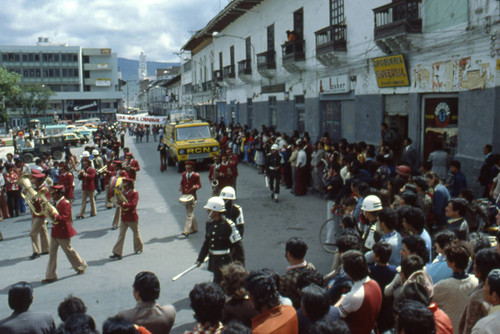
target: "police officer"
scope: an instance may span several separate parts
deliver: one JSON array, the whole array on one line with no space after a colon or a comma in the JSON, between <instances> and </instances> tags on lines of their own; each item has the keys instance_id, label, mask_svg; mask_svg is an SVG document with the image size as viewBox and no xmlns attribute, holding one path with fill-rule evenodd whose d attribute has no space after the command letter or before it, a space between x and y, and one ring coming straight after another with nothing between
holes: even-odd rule
<instances>
[{"instance_id":1,"label":"police officer","mask_svg":"<svg viewBox=\"0 0 500 334\"><path fill-rule=\"evenodd\" d=\"M365 252L372 250L373 245L379 241L382 235L378 221L378 213L383 209L381 201L379 197L375 195L369 195L364 198L361 209L364 219L366 222L362 232L363 232L362 238L363 246Z\"/></svg>"},{"instance_id":2,"label":"police officer","mask_svg":"<svg viewBox=\"0 0 500 334\"><path fill-rule=\"evenodd\" d=\"M284 160L278 149L278 144L273 144L271 147L271 152L267 156L267 175L269 178L269 187L271 191L271 198L275 200L275 202L279 202L278 196L279 197L281 174L281 168L284 163Z\"/></svg>"},{"instance_id":3,"label":"police officer","mask_svg":"<svg viewBox=\"0 0 500 334\"><path fill-rule=\"evenodd\" d=\"M235 189L230 186L227 186L222 189L219 197L223 199L225 204L225 209L224 216L232 222L234 223L242 239L244 232L244 219L242 207L234 203L236 199ZM235 261L240 261L243 265L245 262L245 258L242 240L233 243L232 252L232 256Z\"/></svg>"},{"instance_id":4,"label":"police officer","mask_svg":"<svg viewBox=\"0 0 500 334\"><path fill-rule=\"evenodd\" d=\"M206 233L204 242L198 256L196 263L199 267L203 263L206 256L209 256L208 270L214 274L214 283L220 283L222 276L220 269L224 265L232 262L231 250L232 244L241 240L240 234L232 222L223 216L223 212L225 212L225 205L223 200L219 197L211 197L204 207L208 213L208 220L206 223Z\"/></svg>"}]
</instances>

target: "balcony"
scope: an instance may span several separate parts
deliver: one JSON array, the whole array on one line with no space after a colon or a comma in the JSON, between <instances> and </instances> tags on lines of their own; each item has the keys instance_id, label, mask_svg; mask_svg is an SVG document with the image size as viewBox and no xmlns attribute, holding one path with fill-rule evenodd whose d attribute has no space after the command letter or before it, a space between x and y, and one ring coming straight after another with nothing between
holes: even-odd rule
<instances>
[{"instance_id":1,"label":"balcony","mask_svg":"<svg viewBox=\"0 0 500 334\"><path fill-rule=\"evenodd\" d=\"M415 34L422 33L422 20L420 13L421 0L399 0L383 6L373 9L375 23L374 34L374 38L377 45L384 53L398 53L408 51L413 48L411 34Z\"/></svg>"},{"instance_id":2,"label":"balcony","mask_svg":"<svg viewBox=\"0 0 500 334\"><path fill-rule=\"evenodd\" d=\"M235 70L235 66L233 65L228 65L223 68L223 72L224 82L228 84L234 84L236 80Z\"/></svg>"},{"instance_id":3,"label":"balcony","mask_svg":"<svg viewBox=\"0 0 500 334\"><path fill-rule=\"evenodd\" d=\"M257 54L257 69L260 75L264 76L265 77L273 77L276 73L276 56L275 58L276 53L275 50L268 50L268 51Z\"/></svg>"},{"instance_id":4,"label":"balcony","mask_svg":"<svg viewBox=\"0 0 500 334\"><path fill-rule=\"evenodd\" d=\"M288 72L293 73L297 73L304 70L305 58L305 40L294 40L282 44L282 56L283 66Z\"/></svg>"},{"instance_id":5,"label":"balcony","mask_svg":"<svg viewBox=\"0 0 500 334\"><path fill-rule=\"evenodd\" d=\"M238 77L243 81L247 82L251 81L252 75L251 60L249 59L245 59L238 62Z\"/></svg>"},{"instance_id":6,"label":"balcony","mask_svg":"<svg viewBox=\"0 0 500 334\"><path fill-rule=\"evenodd\" d=\"M222 82L223 80L223 74L222 70L217 70L213 72L213 81L218 82Z\"/></svg>"},{"instance_id":7,"label":"balcony","mask_svg":"<svg viewBox=\"0 0 500 334\"><path fill-rule=\"evenodd\" d=\"M315 32L316 42L316 57L323 65L327 66L338 65L340 61L339 54L343 57L347 51L346 42L346 25L332 25Z\"/></svg>"}]
</instances>

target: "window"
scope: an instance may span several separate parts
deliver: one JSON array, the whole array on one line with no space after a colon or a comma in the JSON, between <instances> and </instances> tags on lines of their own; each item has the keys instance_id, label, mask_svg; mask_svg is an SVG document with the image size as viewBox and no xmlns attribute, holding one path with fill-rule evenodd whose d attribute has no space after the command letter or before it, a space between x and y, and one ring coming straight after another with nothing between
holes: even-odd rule
<instances>
[{"instance_id":1,"label":"window","mask_svg":"<svg viewBox=\"0 0 500 334\"><path fill-rule=\"evenodd\" d=\"M53 54L53 61L55 62L59 62L59 54Z\"/></svg>"},{"instance_id":2,"label":"window","mask_svg":"<svg viewBox=\"0 0 500 334\"><path fill-rule=\"evenodd\" d=\"M304 97L305 96L301 95L295 97L295 107L297 115L297 129L300 134L302 134L305 130L305 102Z\"/></svg>"},{"instance_id":3,"label":"window","mask_svg":"<svg viewBox=\"0 0 500 334\"><path fill-rule=\"evenodd\" d=\"M269 120L270 126L274 127L276 130L277 124L277 100L275 96L270 96L268 101L269 109Z\"/></svg>"},{"instance_id":4,"label":"window","mask_svg":"<svg viewBox=\"0 0 500 334\"><path fill-rule=\"evenodd\" d=\"M234 47L234 46L233 44L230 48L230 65L233 66L234 66L235 62Z\"/></svg>"},{"instance_id":5,"label":"window","mask_svg":"<svg viewBox=\"0 0 500 334\"><path fill-rule=\"evenodd\" d=\"M41 70L39 69L35 69L35 77L39 78L40 76L41 78Z\"/></svg>"},{"instance_id":6,"label":"window","mask_svg":"<svg viewBox=\"0 0 500 334\"><path fill-rule=\"evenodd\" d=\"M253 102L251 98L247 99L247 124L250 129L253 127Z\"/></svg>"},{"instance_id":7,"label":"window","mask_svg":"<svg viewBox=\"0 0 500 334\"><path fill-rule=\"evenodd\" d=\"M345 24L344 23L344 0L330 0L330 21L331 25Z\"/></svg>"},{"instance_id":8,"label":"window","mask_svg":"<svg viewBox=\"0 0 500 334\"><path fill-rule=\"evenodd\" d=\"M89 63L90 62L89 57L90 56L83 56L83 63Z\"/></svg>"},{"instance_id":9,"label":"window","mask_svg":"<svg viewBox=\"0 0 500 334\"><path fill-rule=\"evenodd\" d=\"M3 62L7 62L9 58L8 59L8 54L4 53L2 55L2 60Z\"/></svg>"},{"instance_id":10,"label":"window","mask_svg":"<svg viewBox=\"0 0 500 334\"><path fill-rule=\"evenodd\" d=\"M91 89L90 85L84 85L84 91L91 91Z\"/></svg>"},{"instance_id":11,"label":"window","mask_svg":"<svg viewBox=\"0 0 500 334\"><path fill-rule=\"evenodd\" d=\"M28 60L28 54L22 54L22 60L23 62L27 62Z\"/></svg>"},{"instance_id":12,"label":"window","mask_svg":"<svg viewBox=\"0 0 500 334\"><path fill-rule=\"evenodd\" d=\"M67 57L68 55L63 53L62 55L61 53L61 60L62 62L66 62L67 61Z\"/></svg>"},{"instance_id":13,"label":"window","mask_svg":"<svg viewBox=\"0 0 500 334\"><path fill-rule=\"evenodd\" d=\"M62 70L62 77L68 77L68 69L64 68Z\"/></svg>"},{"instance_id":14,"label":"window","mask_svg":"<svg viewBox=\"0 0 500 334\"><path fill-rule=\"evenodd\" d=\"M267 27L267 49L268 51L272 51L275 49L274 46L274 24Z\"/></svg>"},{"instance_id":15,"label":"window","mask_svg":"<svg viewBox=\"0 0 500 334\"><path fill-rule=\"evenodd\" d=\"M251 37L247 37L245 40L245 48L246 60L251 60L252 49Z\"/></svg>"},{"instance_id":16,"label":"window","mask_svg":"<svg viewBox=\"0 0 500 334\"><path fill-rule=\"evenodd\" d=\"M34 60L35 62L39 62L40 60L40 55L38 54L34 54Z\"/></svg>"},{"instance_id":17,"label":"window","mask_svg":"<svg viewBox=\"0 0 500 334\"><path fill-rule=\"evenodd\" d=\"M294 29L293 29L295 33L296 39L300 40L303 39L303 27L304 19L303 14L303 10L302 8L296 11L295 11L293 15Z\"/></svg>"}]
</instances>

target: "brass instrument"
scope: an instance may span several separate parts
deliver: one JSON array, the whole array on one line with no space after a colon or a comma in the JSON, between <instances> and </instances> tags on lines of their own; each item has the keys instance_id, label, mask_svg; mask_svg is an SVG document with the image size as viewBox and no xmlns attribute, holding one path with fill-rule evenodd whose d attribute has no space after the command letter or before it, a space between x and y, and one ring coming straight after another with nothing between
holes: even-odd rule
<instances>
[{"instance_id":1,"label":"brass instrument","mask_svg":"<svg viewBox=\"0 0 500 334\"><path fill-rule=\"evenodd\" d=\"M106 165L102 167L97 170L97 174L109 173L108 172L108 165Z\"/></svg>"},{"instance_id":2,"label":"brass instrument","mask_svg":"<svg viewBox=\"0 0 500 334\"><path fill-rule=\"evenodd\" d=\"M211 182L212 190L215 192L219 184L219 182L217 178L217 175L219 172L220 165L215 165L214 170L213 180Z\"/></svg>"},{"instance_id":3,"label":"brass instrument","mask_svg":"<svg viewBox=\"0 0 500 334\"><path fill-rule=\"evenodd\" d=\"M17 182L22 188L21 196L26 202L34 214L39 216L43 215L51 219L54 224L58 224L54 217L59 214L57 210L50 202L46 197L42 190L38 192L34 189L30 179L30 173L25 174L21 175ZM36 200L40 200L41 212L36 211L34 204Z\"/></svg>"},{"instance_id":4,"label":"brass instrument","mask_svg":"<svg viewBox=\"0 0 500 334\"><path fill-rule=\"evenodd\" d=\"M122 169L129 170L131 168L130 164L127 159L123 159L125 160L122 163Z\"/></svg>"}]
</instances>

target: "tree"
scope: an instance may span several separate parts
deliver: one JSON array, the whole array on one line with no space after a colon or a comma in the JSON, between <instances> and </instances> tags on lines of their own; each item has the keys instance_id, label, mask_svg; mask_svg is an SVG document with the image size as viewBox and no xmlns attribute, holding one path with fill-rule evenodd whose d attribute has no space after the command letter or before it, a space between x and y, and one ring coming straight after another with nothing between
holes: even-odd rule
<instances>
[{"instance_id":1,"label":"tree","mask_svg":"<svg viewBox=\"0 0 500 334\"><path fill-rule=\"evenodd\" d=\"M0 122L8 122L8 117L6 109L6 104L15 96L20 92L20 88L19 84L20 76L16 73L12 72L8 72L3 66L0 70Z\"/></svg>"},{"instance_id":2,"label":"tree","mask_svg":"<svg viewBox=\"0 0 500 334\"><path fill-rule=\"evenodd\" d=\"M40 115L48 109L49 103L49 98L55 94L52 90L44 85L38 84L20 84L20 91L13 97L12 101L15 106L19 108L23 116L27 121L28 124L32 117L36 115Z\"/></svg>"}]
</instances>

